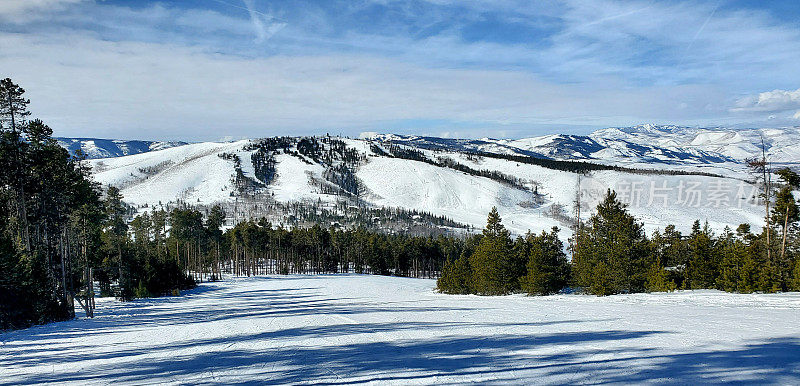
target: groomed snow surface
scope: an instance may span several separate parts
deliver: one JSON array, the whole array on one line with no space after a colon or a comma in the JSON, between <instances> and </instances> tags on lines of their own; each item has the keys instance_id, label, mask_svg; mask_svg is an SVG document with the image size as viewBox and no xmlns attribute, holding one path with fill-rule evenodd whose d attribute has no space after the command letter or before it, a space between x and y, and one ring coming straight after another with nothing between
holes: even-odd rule
<instances>
[{"instance_id":1,"label":"groomed snow surface","mask_svg":"<svg viewBox=\"0 0 800 386\"><path fill-rule=\"evenodd\" d=\"M236 278L220 283L206 283L183 296L122 302L101 298L95 319L80 319L1 334L0 384L61 383L133 384L296 383L333 384L379 383L416 384L510 383L515 384L562 383L718 383L799 384L800 376L800 294L741 295L704 291L598 297L578 295L539 297L512 296L500 297L457 296L434 293L434 280L355 275Z\"/></svg>"}]
</instances>

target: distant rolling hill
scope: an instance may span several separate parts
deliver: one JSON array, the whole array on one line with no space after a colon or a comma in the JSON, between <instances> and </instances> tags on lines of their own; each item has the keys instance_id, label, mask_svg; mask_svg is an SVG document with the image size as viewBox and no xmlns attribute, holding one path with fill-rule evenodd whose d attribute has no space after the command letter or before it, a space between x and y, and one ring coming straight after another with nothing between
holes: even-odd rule
<instances>
[{"instance_id":1,"label":"distant rolling hill","mask_svg":"<svg viewBox=\"0 0 800 386\"><path fill-rule=\"evenodd\" d=\"M138 154L156 150L160 150L172 147L185 145L189 142L173 141L153 141L131 140L104 139L92 138L77 138L57 137L56 139L62 147L66 148L73 156L79 148L89 159L116 157Z\"/></svg>"},{"instance_id":2,"label":"distant rolling hill","mask_svg":"<svg viewBox=\"0 0 800 386\"><path fill-rule=\"evenodd\" d=\"M215 143L171 143L145 142L134 149L131 141L110 141L121 153L134 151L139 154L91 160L97 182L120 187L126 201L140 211L186 203L204 208L214 204L223 204L231 222L265 217L272 223L290 226L321 222L325 224L387 226L399 216L379 212L390 207L423 214L410 217L424 223L429 215L449 219L436 225L457 230L467 227L481 228L490 209L497 206L506 226L516 234L559 227L566 240L574 223L575 198L580 196L582 220L587 220L599 198L609 189L615 190L649 231L674 223L680 230L689 230L694 220L707 221L713 229L734 228L742 222L760 226L764 210L754 202L755 187L749 184L744 158L757 155L763 136L772 160L791 165L798 162L796 129L739 131L715 129L698 129L646 125L629 128L600 130L588 136L557 135L514 140L485 138L479 140L374 134L355 139L332 137L282 137ZM562 161L581 161L609 167L573 170ZM366 210L359 218L343 219L344 214ZM554 167L541 159L562 162ZM695 175L699 171L717 175Z\"/></svg>"}]
</instances>

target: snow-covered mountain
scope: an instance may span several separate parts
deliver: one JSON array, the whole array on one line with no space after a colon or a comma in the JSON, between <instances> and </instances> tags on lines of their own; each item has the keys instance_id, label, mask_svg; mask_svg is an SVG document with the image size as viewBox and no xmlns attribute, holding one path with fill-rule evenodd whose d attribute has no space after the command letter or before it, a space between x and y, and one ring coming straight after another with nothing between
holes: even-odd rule
<instances>
[{"instance_id":1,"label":"snow-covered mountain","mask_svg":"<svg viewBox=\"0 0 800 386\"><path fill-rule=\"evenodd\" d=\"M761 155L762 140L772 163L793 165L800 162L800 128L756 129L698 128L646 124L632 127L600 129L586 136L560 134L518 139L500 139L486 138L474 140L388 134L370 134L362 137L383 141L389 141L429 149L440 149L514 154L563 160L583 160L612 165L628 165L636 167L693 169L702 168L709 171L731 169L743 171L746 159Z\"/></svg>"},{"instance_id":2,"label":"snow-covered mountain","mask_svg":"<svg viewBox=\"0 0 800 386\"><path fill-rule=\"evenodd\" d=\"M457 231L470 227L481 228L490 209L497 206L506 226L516 234L559 227L566 239L574 222L575 197L580 197L582 218L587 220L591 210L607 189L613 189L650 231L671 224L687 231L694 220L706 221L716 230L746 222L757 226L762 222L763 210L754 200L756 188L747 182L743 159L756 154L762 134L770 154L786 163L797 163L800 152L792 152L797 129L750 131L642 126L634 128L600 130L588 136L560 135L514 140L483 139L473 140L374 134L357 139L331 137L297 138L287 137L219 143L196 143L127 156L91 160L97 181L121 187L125 200L139 210L184 203L202 206L223 203L231 220L266 217L274 223L297 224L307 218L342 223L334 214L353 210L396 208L448 219L439 226ZM384 214L367 214L369 221L385 222Z\"/></svg>"},{"instance_id":3,"label":"snow-covered mountain","mask_svg":"<svg viewBox=\"0 0 800 386\"><path fill-rule=\"evenodd\" d=\"M60 145L68 150L74 156L79 149L85 154L88 159L92 159L124 156L164 149L187 144L189 142L173 141L152 141L130 140L120 140L89 138L76 138L58 137L56 139Z\"/></svg>"},{"instance_id":4,"label":"snow-covered mountain","mask_svg":"<svg viewBox=\"0 0 800 386\"><path fill-rule=\"evenodd\" d=\"M771 161L777 163L797 164L800 160L800 127L788 128L758 129L696 128L673 126L660 126L648 124L625 128L608 128L595 131L589 137L603 141L623 141L640 145L649 145L685 153L697 152L729 158L740 162L750 158L760 156L762 148L762 141Z\"/></svg>"}]
</instances>

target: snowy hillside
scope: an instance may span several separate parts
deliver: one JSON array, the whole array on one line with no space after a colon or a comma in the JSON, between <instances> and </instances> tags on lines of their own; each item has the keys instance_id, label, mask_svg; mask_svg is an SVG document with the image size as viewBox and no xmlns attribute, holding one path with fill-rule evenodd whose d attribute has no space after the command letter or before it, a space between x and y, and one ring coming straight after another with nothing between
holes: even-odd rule
<instances>
[{"instance_id":1,"label":"snowy hillside","mask_svg":"<svg viewBox=\"0 0 800 386\"><path fill-rule=\"evenodd\" d=\"M138 154L151 151L160 150L172 147L185 145L188 142L172 141L168 142L162 141L117 140L90 138L74 138L58 137L56 139L61 146L65 148L74 155L79 148L85 154L87 158L92 159L124 156Z\"/></svg>"},{"instance_id":2,"label":"snowy hillside","mask_svg":"<svg viewBox=\"0 0 800 386\"><path fill-rule=\"evenodd\" d=\"M739 130L720 128L703 129L672 126L641 125L627 128L609 128L596 131L589 136L598 140L607 140L625 141L641 145L651 145L688 153L692 152L714 154L740 161L760 155L762 138L772 161L778 163L786 163L795 164L800 163L800 128L760 129L747 129Z\"/></svg>"},{"instance_id":3,"label":"snowy hillside","mask_svg":"<svg viewBox=\"0 0 800 386\"><path fill-rule=\"evenodd\" d=\"M486 138L475 140L367 133L364 138L400 143L429 149L468 150L494 153L526 155L564 160L587 160L611 165L620 164L638 167L701 170L718 173L734 172L744 174L744 160L761 154L761 137L772 161L779 164L800 164L800 128L760 129L691 128L687 127L648 125L630 127L600 129L587 136L557 134L512 140Z\"/></svg>"},{"instance_id":4,"label":"snowy hillside","mask_svg":"<svg viewBox=\"0 0 800 386\"><path fill-rule=\"evenodd\" d=\"M574 164L543 165L526 163L527 159L503 158L504 152L488 152L488 144L479 156L469 149L477 142L438 139L449 146L430 147L432 139L426 138L424 143L395 137L390 140L332 138L283 138L222 143L197 143L129 156L91 160L96 181L121 187L125 200L140 211L180 202L202 206L223 203L232 222L247 218L267 217L271 222L289 225L303 222L297 205L307 208L301 212L319 214L319 210L344 211L349 207L397 208L444 217L457 223L481 229L490 209L496 205L508 229L517 234L547 230L557 225L566 239L574 222L575 197L581 195L581 217L585 220L607 189L614 189L651 231L672 224L686 232L694 220L707 221L717 231L744 223L761 224L762 210L752 199L756 194L754 187L741 180L742 172L730 171L727 177L687 174L687 164L682 165L683 174L605 168L580 175L560 169Z\"/></svg>"},{"instance_id":5,"label":"snowy hillside","mask_svg":"<svg viewBox=\"0 0 800 386\"><path fill-rule=\"evenodd\" d=\"M651 384L800 384L800 293L769 294L731 294L708 290L598 297L581 295L483 297L434 293L434 280L376 276L330 275L237 278L203 285L182 296L119 302L109 298L98 299L97 317L49 324L3 334L0 355L0 384L399 384Z\"/></svg>"}]
</instances>

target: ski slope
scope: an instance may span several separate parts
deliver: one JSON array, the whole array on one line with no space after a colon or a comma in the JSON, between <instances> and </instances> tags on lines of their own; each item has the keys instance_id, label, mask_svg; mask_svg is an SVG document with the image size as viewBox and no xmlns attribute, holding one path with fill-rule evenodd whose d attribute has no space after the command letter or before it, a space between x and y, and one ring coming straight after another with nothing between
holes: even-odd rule
<instances>
[{"instance_id":1,"label":"ski slope","mask_svg":"<svg viewBox=\"0 0 800 386\"><path fill-rule=\"evenodd\" d=\"M139 300L127 303L100 298L96 317L51 324L0 334L0 385L35 384L358 384L362 383L419 384L510 383L516 384L637 383L700 384L719 383L800 384L800 293L742 295L703 291L599 297L581 295L484 297L435 294L433 280L353 275L237 278L219 283L207 283L180 297Z\"/></svg>"},{"instance_id":2,"label":"ski slope","mask_svg":"<svg viewBox=\"0 0 800 386\"><path fill-rule=\"evenodd\" d=\"M468 224L480 229L485 225L487 213L496 206L504 221L504 225L516 234L523 234L529 230L535 231L549 229L554 226L562 226L556 220L544 217L541 208L535 209L524 208L518 204L533 200L532 193L512 188L487 178L472 176L452 169L439 167L422 162L393 158L376 157L360 167L357 174L370 193L366 199L378 206L408 208L427 212L447 217L461 223Z\"/></svg>"},{"instance_id":3,"label":"ski slope","mask_svg":"<svg viewBox=\"0 0 800 386\"><path fill-rule=\"evenodd\" d=\"M219 157L224 153L237 154L248 141L224 143L208 142L187 145L122 157L91 160L94 179L104 185L113 185L119 187L126 202L133 205L152 207L160 203L166 203L178 200L196 204L211 204L231 199L230 193L235 190L232 182L235 175L234 162ZM246 159L249 165L249 154Z\"/></svg>"}]
</instances>

